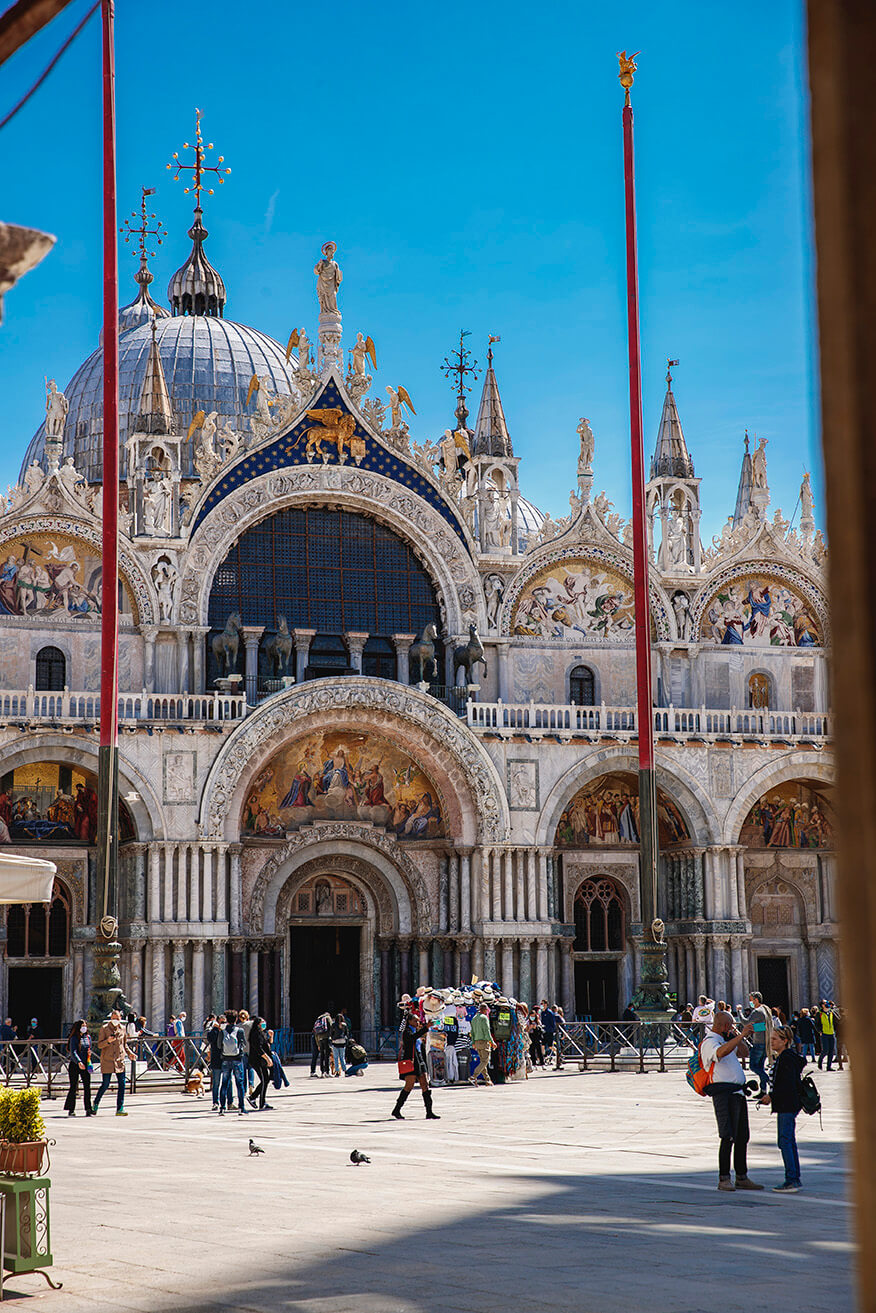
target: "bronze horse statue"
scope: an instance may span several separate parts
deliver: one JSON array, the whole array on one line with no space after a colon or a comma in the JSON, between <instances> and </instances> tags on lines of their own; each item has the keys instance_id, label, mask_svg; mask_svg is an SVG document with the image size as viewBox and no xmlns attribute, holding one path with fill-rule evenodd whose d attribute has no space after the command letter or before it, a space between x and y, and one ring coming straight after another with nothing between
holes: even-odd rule
<instances>
[{"instance_id":1,"label":"bronze horse statue","mask_svg":"<svg viewBox=\"0 0 876 1313\"><path fill-rule=\"evenodd\" d=\"M419 683L437 680L438 666L436 655L435 641L437 637L437 629L434 623L426 626L420 636L410 649L410 660L419 665Z\"/></svg>"},{"instance_id":2,"label":"bronze horse statue","mask_svg":"<svg viewBox=\"0 0 876 1313\"><path fill-rule=\"evenodd\" d=\"M277 615L277 634L266 644L265 653L275 678L283 674L288 674L289 663L293 646L292 637L285 616Z\"/></svg>"},{"instance_id":3,"label":"bronze horse statue","mask_svg":"<svg viewBox=\"0 0 876 1313\"><path fill-rule=\"evenodd\" d=\"M211 645L215 662L225 677L237 671L237 667L240 636L242 631L240 614L235 612L228 617L223 632L212 637Z\"/></svg>"},{"instance_id":4,"label":"bronze horse statue","mask_svg":"<svg viewBox=\"0 0 876 1313\"><path fill-rule=\"evenodd\" d=\"M479 664L483 667L483 672L485 679L487 674L487 664L485 660L484 649L475 624L470 624L468 643L454 648L453 659L454 685L457 681L457 674L460 667L464 668L467 686L474 684L474 667Z\"/></svg>"}]
</instances>

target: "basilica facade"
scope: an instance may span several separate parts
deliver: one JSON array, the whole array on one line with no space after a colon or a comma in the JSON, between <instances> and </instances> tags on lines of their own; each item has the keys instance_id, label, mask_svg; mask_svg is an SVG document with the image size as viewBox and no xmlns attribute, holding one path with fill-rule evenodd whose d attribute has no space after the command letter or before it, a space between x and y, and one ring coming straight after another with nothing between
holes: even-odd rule
<instances>
[{"instance_id":1,"label":"basilica facade","mask_svg":"<svg viewBox=\"0 0 876 1313\"><path fill-rule=\"evenodd\" d=\"M143 255L136 299L120 310L120 925L124 992L155 1028L184 1008L192 1023L229 1002L301 1031L332 1001L366 1031L391 1024L400 993L485 975L519 998L556 998L570 1016L617 1017L638 988L640 925L632 548L629 527L594 487L598 435L581 419L578 468L555 470L562 488L572 484L568 516L556 521L526 501L491 351L475 418L466 409L463 371L451 426L438 438L416 434L408 393L376 384L376 346L361 333L344 334L335 246L327 243L316 266L317 318L284 344L226 317L226 285L207 257L201 211L196 210L191 252L159 305ZM699 483L669 378L648 480L654 702L660 843L659 909L668 929L670 984L682 1004L702 991L737 1002L755 987L786 1008L837 993L837 958L827 664L830 637L823 538L816 529L807 475L795 526L770 506L765 442L745 443L738 490L721 537L701 543ZM0 501L0 841L7 851L50 855L58 869L53 905L9 908L3 930L0 1009L53 1035L88 1008L97 904L95 861L101 590L101 352L95 349L63 390L49 383L45 418L23 455L20 485Z\"/></svg>"}]
</instances>

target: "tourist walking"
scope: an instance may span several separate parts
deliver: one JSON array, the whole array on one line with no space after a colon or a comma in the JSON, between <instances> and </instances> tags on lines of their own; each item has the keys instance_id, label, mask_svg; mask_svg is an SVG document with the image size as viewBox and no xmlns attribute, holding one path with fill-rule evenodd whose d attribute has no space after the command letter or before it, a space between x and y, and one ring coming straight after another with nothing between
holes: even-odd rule
<instances>
[{"instance_id":1,"label":"tourist walking","mask_svg":"<svg viewBox=\"0 0 876 1313\"><path fill-rule=\"evenodd\" d=\"M267 1034L266 1021L260 1017L252 1018L252 1024L250 1029L248 1050L249 1064L260 1084L248 1095L250 1104L259 1111L266 1110L273 1110L272 1105L267 1104L266 1097L271 1068L271 1052Z\"/></svg>"},{"instance_id":2,"label":"tourist walking","mask_svg":"<svg viewBox=\"0 0 876 1313\"><path fill-rule=\"evenodd\" d=\"M711 1071L711 1082L705 1090L712 1098L719 1135L719 1191L762 1190L763 1186L752 1181L748 1176L747 1161L747 1145L750 1138L747 1101L744 1094L745 1076L739 1057L739 1049L746 1050L745 1039L754 1032L752 1024L748 1022L739 1034L734 1033L733 1018L728 1012L716 1012L711 1025L700 1045L700 1057L703 1068ZM736 1176L735 1186L731 1177L731 1155Z\"/></svg>"},{"instance_id":3,"label":"tourist walking","mask_svg":"<svg viewBox=\"0 0 876 1313\"><path fill-rule=\"evenodd\" d=\"M278 1090L283 1087L288 1087L290 1083L284 1071L280 1055L275 1046L275 1031L270 1029L266 1032L271 1051L271 1065L272 1069L271 1076L272 1082L274 1086Z\"/></svg>"},{"instance_id":4,"label":"tourist walking","mask_svg":"<svg viewBox=\"0 0 876 1313\"><path fill-rule=\"evenodd\" d=\"M330 1076L330 1030L332 1019L328 1012L324 1012L317 1017L313 1027L313 1034L316 1045L319 1064L319 1073L321 1079Z\"/></svg>"},{"instance_id":5,"label":"tourist walking","mask_svg":"<svg viewBox=\"0 0 876 1313\"><path fill-rule=\"evenodd\" d=\"M800 1013L797 1022L796 1036L799 1047L799 1051L804 1058L815 1061L815 1043L816 1037L815 1024L808 1008L803 1008Z\"/></svg>"},{"instance_id":6,"label":"tourist walking","mask_svg":"<svg viewBox=\"0 0 876 1313\"><path fill-rule=\"evenodd\" d=\"M489 1017L490 1013L489 1004L482 1003L472 1020L471 1027L471 1046L477 1056L477 1063L469 1080L473 1085L477 1085L479 1075L483 1076L485 1085L492 1085L489 1069L492 1051L496 1047L491 1030Z\"/></svg>"},{"instance_id":7,"label":"tourist walking","mask_svg":"<svg viewBox=\"0 0 876 1313\"><path fill-rule=\"evenodd\" d=\"M533 1008L529 1019L528 1026L530 1041L530 1054L533 1067L537 1066L545 1068L544 1041L544 1034L539 1013L537 1008Z\"/></svg>"},{"instance_id":8,"label":"tourist walking","mask_svg":"<svg viewBox=\"0 0 876 1313\"><path fill-rule=\"evenodd\" d=\"M220 1096L222 1076L222 1027L219 1019L215 1017L206 1024L206 1042L208 1050L211 1081L212 1105L213 1111L218 1111L220 1106Z\"/></svg>"},{"instance_id":9,"label":"tourist walking","mask_svg":"<svg viewBox=\"0 0 876 1313\"><path fill-rule=\"evenodd\" d=\"M221 1030L222 1075L220 1088L219 1111L220 1116L233 1108L234 1092L232 1088L232 1079L236 1088L238 1103L238 1115L245 1115L248 1111L244 1105L244 1083L243 1060L246 1042L242 1028L237 1024L237 1015L232 1009L225 1012L225 1023Z\"/></svg>"},{"instance_id":10,"label":"tourist walking","mask_svg":"<svg viewBox=\"0 0 876 1313\"><path fill-rule=\"evenodd\" d=\"M818 1060L818 1068L822 1070L825 1057L827 1060L827 1070L831 1072L836 1050L836 1016L833 1003L821 1000L819 1013L817 1018L821 1036L821 1050Z\"/></svg>"},{"instance_id":11,"label":"tourist walking","mask_svg":"<svg viewBox=\"0 0 876 1313\"><path fill-rule=\"evenodd\" d=\"M345 1071L345 1055L347 1040L350 1033L350 1028L342 1008L332 1021L330 1027L330 1036L335 1077L340 1077L341 1071Z\"/></svg>"},{"instance_id":12,"label":"tourist walking","mask_svg":"<svg viewBox=\"0 0 876 1313\"><path fill-rule=\"evenodd\" d=\"M85 1019L81 1019L72 1026L68 1039L69 1063L68 1069L69 1077L69 1091L64 1105L69 1117L76 1116L77 1088L81 1079L85 1111L86 1116L94 1116L91 1100L91 1039Z\"/></svg>"},{"instance_id":13,"label":"tourist walking","mask_svg":"<svg viewBox=\"0 0 876 1313\"><path fill-rule=\"evenodd\" d=\"M775 1060L771 1075L771 1091L761 1098L760 1103L770 1106L777 1119L777 1143L782 1156L785 1172L784 1184L772 1188L774 1192L793 1193L801 1189L800 1163L796 1139L796 1118L802 1107L802 1093L801 1078L807 1060L793 1050L793 1033L789 1027L774 1029L771 1040Z\"/></svg>"},{"instance_id":14,"label":"tourist walking","mask_svg":"<svg viewBox=\"0 0 876 1313\"><path fill-rule=\"evenodd\" d=\"M773 1019L771 1011L763 1002L762 993L755 991L749 995L750 1010L747 1023L753 1027L749 1064L751 1069L758 1077L760 1084L760 1093L765 1094L767 1087L766 1061L772 1052L771 1037L773 1026Z\"/></svg>"},{"instance_id":15,"label":"tourist walking","mask_svg":"<svg viewBox=\"0 0 876 1313\"><path fill-rule=\"evenodd\" d=\"M400 1005L403 1009L398 1041L398 1073L404 1084L391 1114L396 1119L403 1119L402 1109L415 1083L419 1083L426 1109L426 1119L439 1119L433 1108L432 1093L429 1085L425 1059L419 1042L429 1029L429 1022L422 1022L411 1004Z\"/></svg>"},{"instance_id":16,"label":"tourist walking","mask_svg":"<svg viewBox=\"0 0 876 1313\"><path fill-rule=\"evenodd\" d=\"M101 1025L98 1036L98 1048L100 1053L101 1083L93 1103L93 1112L97 1113L101 1099L109 1087L114 1074L117 1082L116 1116L128 1116L124 1106L126 1085L125 1068L125 1059L136 1060L136 1056L128 1047L123 1023L120 1011L113 1009L109 1019Z\"/></svg>"}]
</instances>

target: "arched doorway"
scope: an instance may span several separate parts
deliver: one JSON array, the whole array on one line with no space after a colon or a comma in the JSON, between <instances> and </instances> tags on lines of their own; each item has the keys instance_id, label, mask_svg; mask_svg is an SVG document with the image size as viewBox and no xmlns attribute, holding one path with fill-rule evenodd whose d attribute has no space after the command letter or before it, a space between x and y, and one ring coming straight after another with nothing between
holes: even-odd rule
<instances>
[{"instance_id":1,"label":"arched doorway","mask_svg":"<svg viewBox=\"0 0 876 1313\"><path fill-rule=\"evenodd\" d=\"M65 884L55 879L51 903L13 904L6 909L6 956L8 968L8 1011L20 1039L26 1037L31 1019L36 1018L40 1038L53 1038L61 1035L64 1018L64 969L69 959L72 898Z\"/></svg>"},{"instance_id":2,"label":"arched doorway","mask_svg":"<svg viewBox=\"0 0 876 1313\"><path fill-rule=\"evenodd\" d=\"M590 1017L595 1020L617 1020L621 1014L619 991L619 965L625 950L625 905L623 892L613 880L606 878L588 878L581 883L575 895L574 906L575 938L573 946L575 957L575 986L576 1014Z\"/></svg>"},{"instance_id":3,"label":"arched doorway","mask_svg":"<svg viewBox=\"0 0 876 1313\"><path fill-rule=\"evenodd\" d=\"M362 940L368 912L365 897L347 877L323 870L299 886L291 901L288 929L289 970L288 975L290 1024L295 1031L308 1031L320 1012L345 1010L352 1026L358 1029L362 1023Z\"/></svg>"}]
</instances>

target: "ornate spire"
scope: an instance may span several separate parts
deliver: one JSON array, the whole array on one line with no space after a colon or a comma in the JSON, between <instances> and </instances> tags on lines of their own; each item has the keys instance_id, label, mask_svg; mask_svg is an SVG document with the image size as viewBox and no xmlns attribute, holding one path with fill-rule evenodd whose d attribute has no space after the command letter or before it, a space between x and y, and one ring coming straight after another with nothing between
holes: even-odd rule
<instances>
[{"instance_id":1,"label":"ornate spire","mask_svg":"<svg viewBox=\"0 0 876 1313\"><path fill-rule=\"evenodd\" d=\"M156 247L161 244L166 233L155 213L147 213L145 197L155 195L155 188L142 187L139 211L135 209L119 231L125 234L126 245L134 237L139 254L139 268L134 276L140 290L134 301L119 310L119 329L124 332L156 317L168 317L168 311L153 300L148 289L154 278L148 266L148 258L155 256L155 250L147 251L147 239L152 238Z\"/></svg>"},{"instance_id":2,"label":"ornate spire","mask_svg":"<svg viewBox=\"0 0 876 1313\"><path fill-rule=\"evenodd\" d=\"M471 385L466 384L465 379L470 374L475 380L478 376L478 361L472 359L471 353L464 345L464 337L471 335L469 330L460 330L459 348L445 358L441 368L448 379L456 375L457 406L455 412L458 430L467 431L468 410L465 402L466 393L471 390Z\"/></svg>"},{"instance_id":3,"label":"ornate spire","mask_svg":"<svg viewBox=\"0 0 876 1313\"><path fill-rule=\"evenodd\" d=\"M156 323L153 317L152 324L152 336L134 432L159 435L170 434L174 432L174 419L172 403L157 344Z\"/></svg>"},{"instance_id":4,"label":"ornate spire","mask_svg":"<svg viewBox=\"0 0 876 1313\"><path fill-rule=\"evenodd\" d=\"M688 479L695 477L693 462L687 448L672 388L671 368L680 364L677 359L668 359L666 379L667 387L655 450L651 462L650 479L665 477Z\"/></svg>"},{"instance_id":5,"label":"ornate spire","mask_svg":"<svg viewBox=\"0 0 876 1313\"><path fill-rule=\"evenodd\" d=\"M752 463L749 446L749 435L746 428L744 436L744 453L742 461L735 508L732 521L732 528L738 527L751 507L752 477Z\"/></svg>"},{"instance_id":6,"label":"ornate spire","mask_svg":"<svg viewBox=\"0 0 876 1313\"><path fill-rule=\"evenodd\" d=\"M482 394L475 429L475 435L471 447L472 455L513 456L513 449L505 418L493 364L492 343L500 341L500 336L490 336L488 344L488 363L484 378Z\"/></svg>"},{"instance_id":7,"label":"ornate spire","mask_svg":"<svg viewBox=\"0 0 876 1313\"><path fill-rule=\"evenodd\" d=\"M172 162L167 165L167 169L176 169L173 181L179 181L182 173L192 172L191 186L184 187L185 194L194 191L196 200L194 223L187 234L193 243L192 251L184 265L173 275L168 288L168 294L173 313L222 317L226 300L226 289L222 277L209 261L203 251L203 244L209 234L202 223L203 211L201 205L202 192L213 195L213 189L204 187L204 175L214 174L221 185L232 170L218 167L224 162L224 156L218 156L218 165L210 166L205 163L206 153L213 150L213 143L204 144L201 129L201 111L196 108L196 140L194 144L184 143L184 149L194 150L194 164L180 163L178 152L174 153Z\"/></svg>"}]
</instances>

